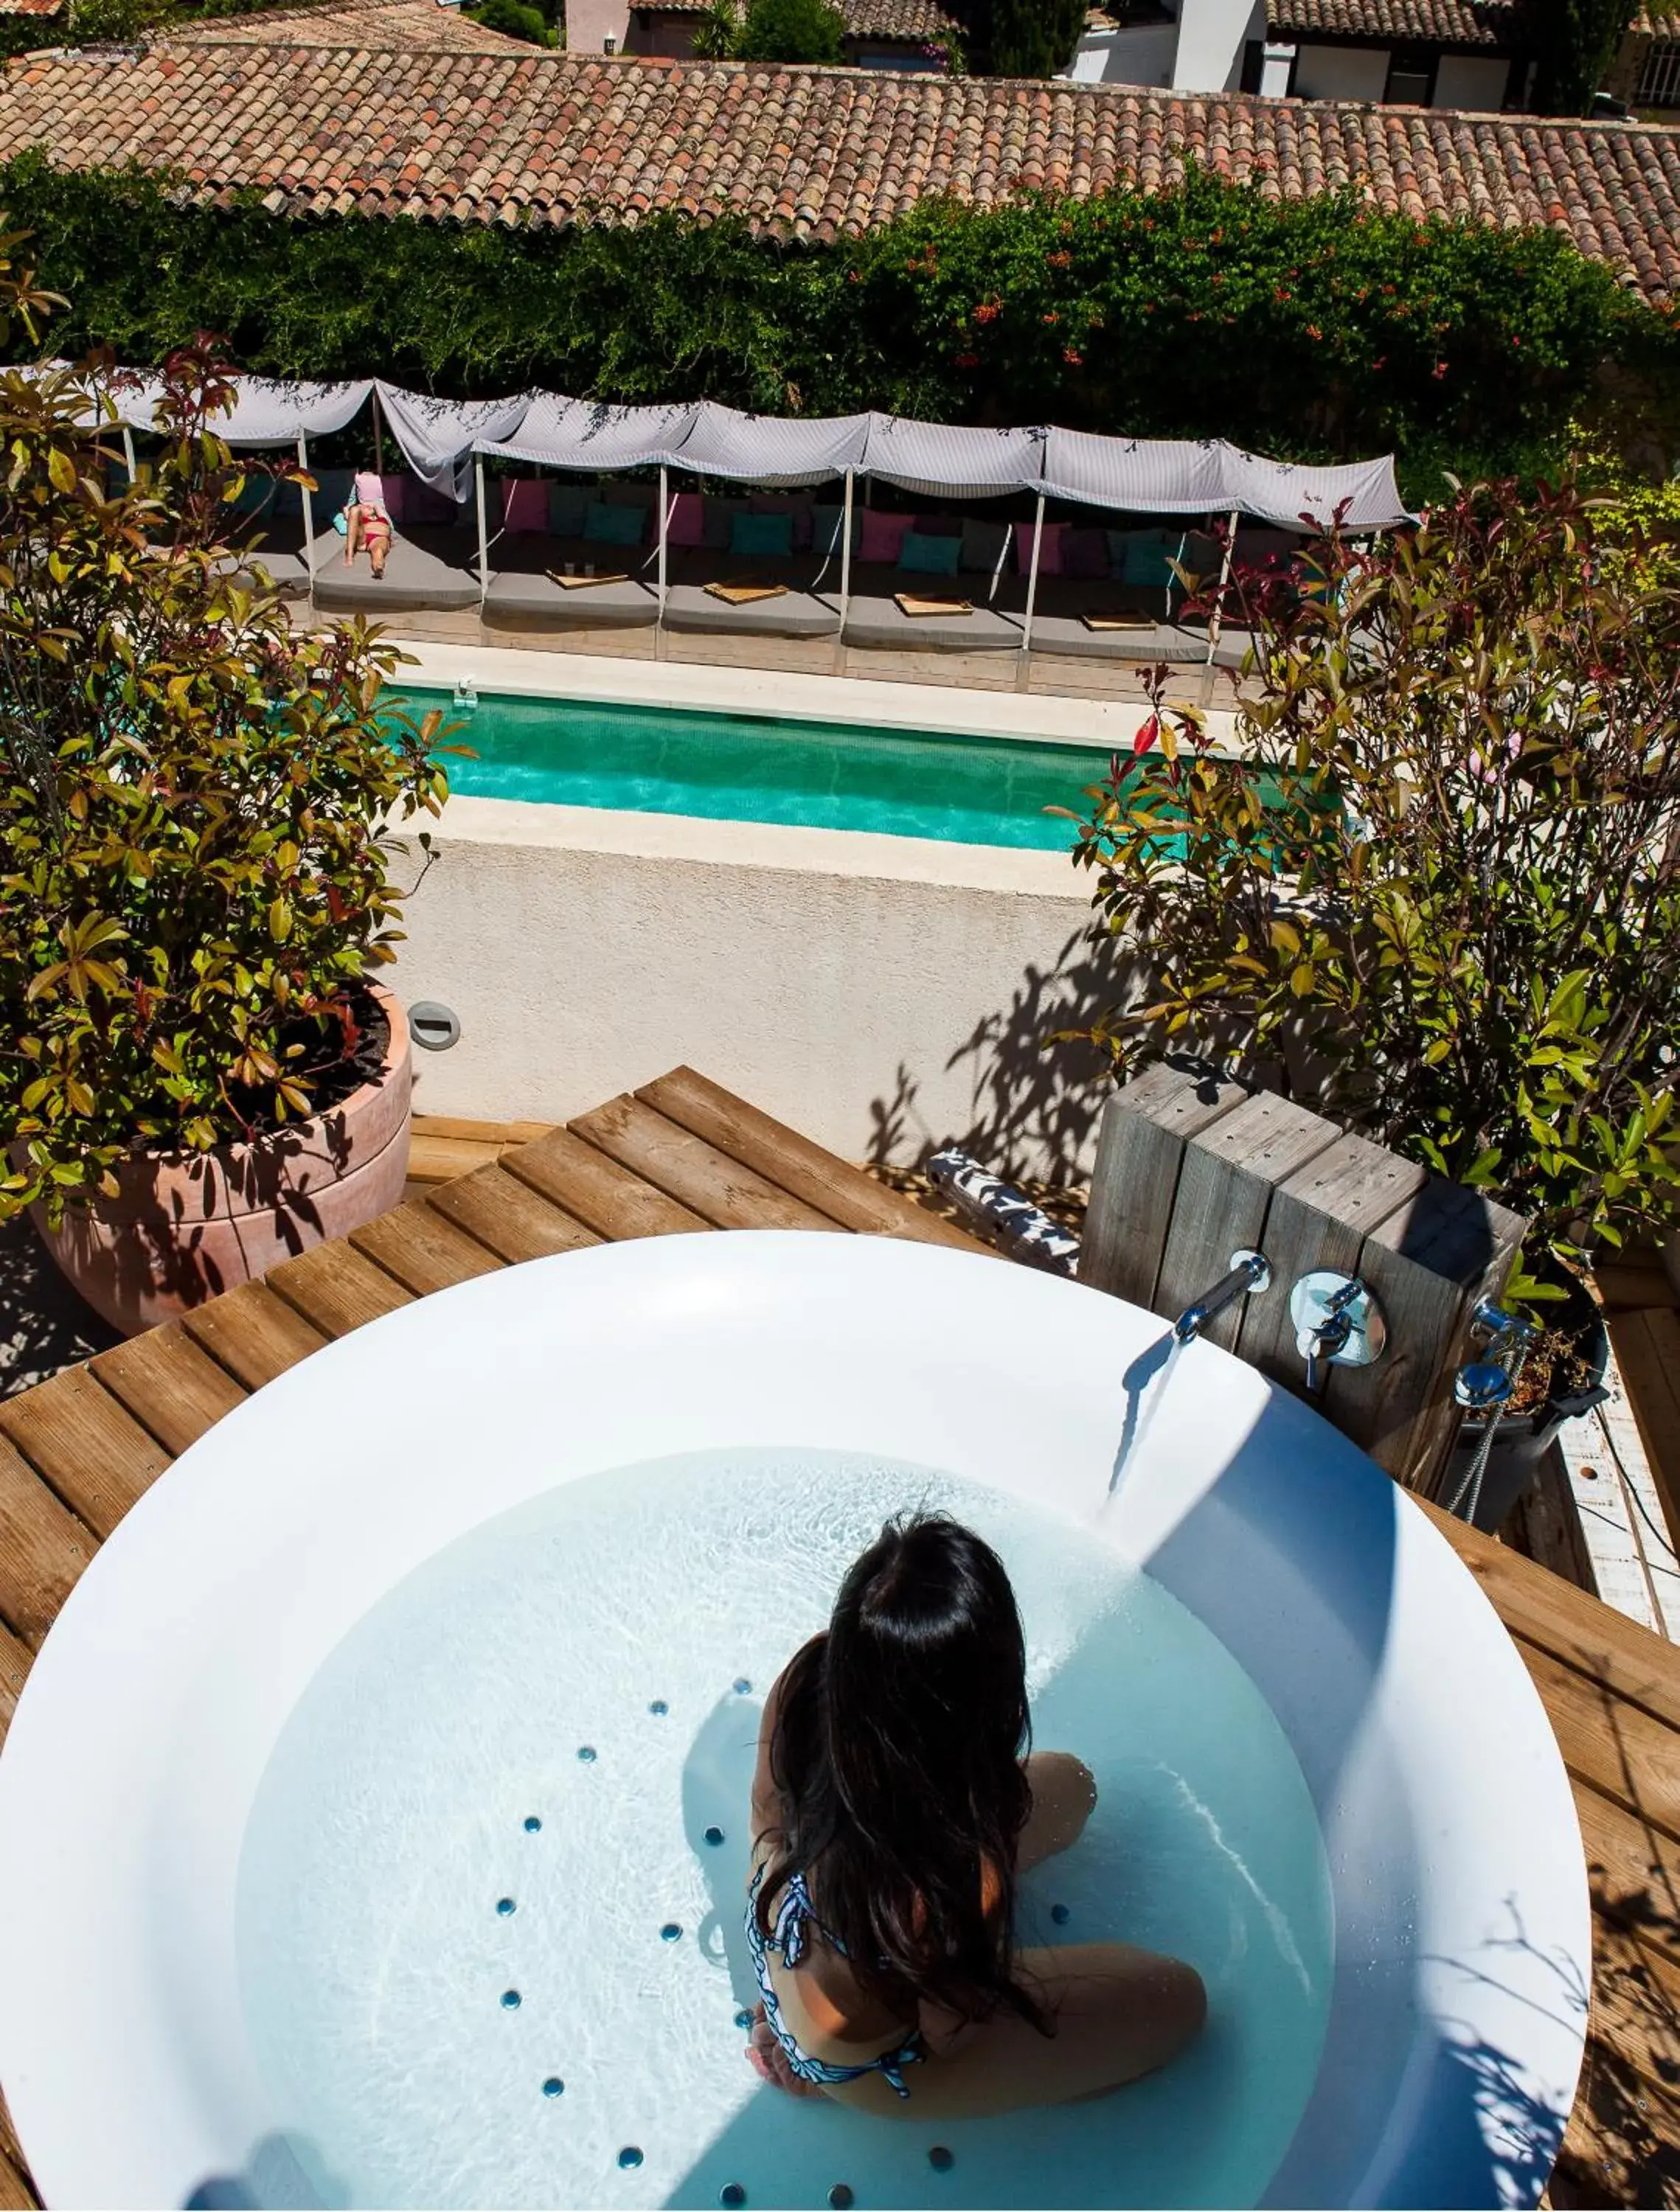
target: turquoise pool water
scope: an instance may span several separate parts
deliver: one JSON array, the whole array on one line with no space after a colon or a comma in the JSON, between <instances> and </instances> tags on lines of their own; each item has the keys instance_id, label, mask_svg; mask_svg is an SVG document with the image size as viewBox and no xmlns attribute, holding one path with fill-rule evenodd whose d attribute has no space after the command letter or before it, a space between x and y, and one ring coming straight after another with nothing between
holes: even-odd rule
<instances>
[{"instance_id":1,"label":"turquoise pool water","mask_svg":"<svg viewBox=\"0 0 1680 2212\"><path fill-rule=\"evenodd\" d=\"M610 1471L549 1492L449 1545L377 1602L320 1668L281 1735L253 1803L240 1865L236 1926L242 2001L288 2138L326 2205L824 2207L838 2184L867 2208L1234 2206L1257 2203L1293 2134L1315 2078L1328 2008L1333 1947L1329 1871L1307 1785L1275 1717L1221 1643L1158 1583L1126 1565L1083 1525L926 1467L845 1453L761 1449L711 1452ZM1208 1984L1208 2029L1172 2068L1106 2100L958 2124L916 2118L875 2118L763 2089L744 2061L741 2016L757 1997L742 1929L749 1790L764 1693L792 1653L825 1621L843 1573L891 1511L942 1507L980 1530L1006 1559L1024 1615L1035 1743L1079 1752L1096 1774L1100 1802L1076 1845L1023 1881L1018 1933L1026 1944L1127 1939L1188 1958Z\"/></svg>"},{"instance_id":2,"label":"turquoise pool water","mask_svg":"<svg viewBox=\"0 0 1680 2212\"><path fill-rule=\"evenodd\" d=\"M451 789L466 795L848 830L989 845L1067 850L1074 825L1044 811L1055 805L1080 811L1084 789L1101 778L1109 756L1106 748L892 731L805 720L483 693L475 710L457 710L448 693L408 687L400 694L416 715L435 706L462 725L450 742L471 748L478 757L447 760Z\"/></svg>"}]
</instances>

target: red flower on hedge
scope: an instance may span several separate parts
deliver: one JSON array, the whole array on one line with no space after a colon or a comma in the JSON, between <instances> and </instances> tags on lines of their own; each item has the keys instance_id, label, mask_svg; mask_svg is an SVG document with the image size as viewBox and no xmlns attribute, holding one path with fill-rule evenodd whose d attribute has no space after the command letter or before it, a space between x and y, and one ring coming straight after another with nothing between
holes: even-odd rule
<instances>
[{"instance_id":1,"label":"red flower on hedge","mask_svg":"<svg viewBox=\"0 0 1680 2212\"><path fill-rule=\"evenodd\" d=\"M1448 370L1448 363L1445 361L1437 361L1434 365L1432 373L1433 378L1438 380L1445 378Z\"/></svg>"},{"instance_id":2,"label":"red flower on hedge","mask_svg":"<svg viewBox=\"0 0 1680 2212\"><path fill-rule=\"evenodd\" d=\"M1056 268L1063 269L1071 266L1073 255L1066 250L1059 250L1046 255L1047 264Z\"/></svg>"},{"instance_id":3,"label":"red flower on hedge","mask_svg":"<svg viewBox=\"0 0 1680 2212\"><path fill-rule=\"evenodd\" d=\"M1317 325L1310 324L1306 326L1306 333L1310 338L1315 342L1321 342L1323 337L1322 330Z\"/></svg>"},{"instance_id":4,"label":"red flower on hedge","mask_svg":"<svg viewBox=\"0 0 1680 2212\"><path fill-rule=\"evenodd\" d=\"M1048 325L1054 325L1059 322L1060 317L1056 312L1051 311L1042 317L1043 323Z\"/></svg>"},{"instance_id":5,"label":"red flower on hedge","mask_svg":"<svg viewBox=\"0 0 1680 2212\"><path fill-rule=\"evenodd\" d=\"M970 370L979 366L979 356L972 353L962 353L954 356L954 365L960 369Z\"/></svg>"},{"instance_id":6,"label":"red flower on hedge","mask_svg":"<svg viewBox=\"0 0 1680 2212\"><path fill-rule=\"evenodd\" d=\"M977 323L983 325L995 321L1001 313L1001 303L994 300L983 301L976 305L972 311L972 319Z\"/></svg>"},{"instance_id":7,"label":"red flower on hedge","mask_svg":"<svg viewBox=\"0 0 1680 2212\"><path fill-rule=\"evenodd\" d=\"M1084 356L1077 350L1070 347L1063 349L1063 360L1068 365L1076 368L1082 366Z\"/></svg>"}]
</instances>

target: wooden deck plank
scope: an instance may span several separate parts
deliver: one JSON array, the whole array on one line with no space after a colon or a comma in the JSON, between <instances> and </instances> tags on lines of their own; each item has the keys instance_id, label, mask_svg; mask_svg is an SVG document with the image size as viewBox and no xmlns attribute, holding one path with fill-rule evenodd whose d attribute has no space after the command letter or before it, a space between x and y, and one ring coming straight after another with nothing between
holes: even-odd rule
<instances>
[{"instance_id":1,"label":"wooden deck plank","mask_svg":"<svg viewBox=\"0 0 1680 2212\"><path fill-rule=\"evenodd\" d=\"M0 1746L3 1743L31 1663L31 1655L27 1646L7 1629L0 1626Z\"/></svg>"},{"instance_id":2,"label":"wooden deck plank","mask_svg":"<svg viewBox=\"0 0 1680 2212\"><path fill-rule=\"evenodd\" d=\"M102 1541L169 1462L170 1455L83 1366L70 1369L0 1406L0 1430Z\"/></svg>"},{"instance_id":3,"label":"wooden deck plank","mask_svg":"<svg viewBox=\"0 0 1680 2212\"><path fill-rule=\"evenodd\" d=\"M424 1203L410 1201L398 1206L350 1233L350 1243L417 1297L498 1270L502 1262L474 1238Z\"/></svg>"},{"instance_id":4,"label":"wooden deck plank","mask_svg":"<svg viewBox=\"0 0 1680 2212\"><path fill-rule=\"evenodd\" d=\"M330 1340L262 1281L243 1284L183 1316L182 1325L188 1334L248 1391L255 1391Z\"/></svg>"},{"instance_id":5,"label":"wooden deck plank","mask_svg":"<svg viewBox=\"0 0 1680 2212\"><path fill-rule=\"evenodd\" d=\"M1680 1844L1680 1735L1595 1680L1519 1637L1513 1639L1539 1691L1569 1772L1661 1828Z\"/></svg>"},{"instance_id":6,"label":"wooden deck plank","mask_svg":"<svg viewBox=\"0 0 1680 2212\"><path fill-rule=\"evenodd\" d=\"M97 1547L97 1540L9 1443L0 1438L0 1620L27 1645L38 1645Z\"/></svg>"},{"instance_id":7,"label":"wooden deck plank","mask_svg":"<svg viewBox=\"0 0 1680 2212\"><path fill-rule=\"evenodd\" d=\"M900 1237L996 1256L992 1248L907 1197L880 1184L859 1169L685 1066L637 1090L636 1097L672 1121L846 1227L858 1231Z\"/></svg>"},{"instance_id":8,"label":"wooden deck plank","mask_svg":"<svg viewBox=\"0 0 1680 2212\"><path fill-rule=\"evenodd\" d=\"M22 2172L9 2157L0 2153L0 2212L33 2212L39 2203Z\"/></svg>"},{"instance_id":9,"label":"wooden deck plank","mask_svg":"<svg viewBox=\"0 0 1680 2212\"><path fill-rule=\"evenodd\" d=\"M1409 1500L1433 1521L1482 1585L1509 1631L1601 1680L1670 1726L1680 1729L1680 1662L1675 1647L1512 1550L1453 1518L1427 1501L1407 1492Z\"/></svg>"},{"instance_id":10,"label":"wooden deck plank","mask_svg":"<svg viewBox=\"0 0 1680 2212\"><path fill-rule=\"evenodd\" d=\"M509 1264L599 1243L600 1237L499 1165L491 1163L429 1192L426 1203Z\"/></svg>"},{"instance_id":11,"label":"wooden deck plank","mask_svg":"<svg viewBox=\"0 0 1680 2212\"><path fill-rule=\"evenodd\" d=\"M1636 2072L1656 2082L1665 2082L1677 2100L1680 2100L1680 1966L1640 1942L1637 1936L1601 1918L1596 1927L1591 2033Z\"/></svg>"},{"instance_id":12,"label":"wooden deck plank","mask_svg":"<svg viewBox=\"0 0 1680 2212\"><path fill-rule=\"evenodd\" d=\"M1607 1315L1610 1334L1671 1542L1680 1547L1680 1313L1665 1305Z\"/></svg>"},{"instance_id":13,"label":"wooden deck plank","mask_svg":"<svg viewBox=\"0 0 1680 2212\"><path fill-rule=\"evenodd\" d=\"M416 1113L412 1121L413 1135L446 1142L490 1143L504 1149L539 1139L549 1133L557 1124L553 1121L529 1120L497 1121Z\"/></svg>"},{"instance_id":14,"label":"wooden deck plank","mask_svg":"<svg viewBox=\"0 0 1680 2212\"><path fill-rule=\"evenodd\" d=\"M842 1226L828 1214L792 1195L640 1100L626 1093L568 1124L570 1131L700 1216L707 1224L721 1228L837 1231Z\"/></svg>"},{"instance_id":15,"label":"wooden deck plank","mask_svg":"<svg viewBox=\"0 0 1680 2212\"><path fill-rule=\"evenodd\" d=\"M1571 1777L1595 1911L1637 1936L1649 1948L1680 1965L1680 1850L1663 1831L1639 1819L1588 1785Z\"/></svg>"},{"instance_id":16,"label":"wooden deck plank","mask_svg":"<svg viewBox=\"0 0 1680 2212\"><path fill-rule=\"evenodd\" d=\"M177 1322L157 1327L92 1358L91 1370L173 1455L179 1455L248 1394Z\"/></svg>"},{"instance_id":17,"label":"wooden deck plank","mask_svg":"<svg viewBox=\"0 0 1680 2212\"><path fill-rule=\"evenodd\" d=\"M269 1286L326 1338L337 1338L410 1302L411 1294L380 1267L345 1243L335 1242L320 1245L271 1270L265 1279Z\"/></svg>"},{"instance_id":18,"label":"wooden deck plank","mask_svg":"<svg viewBox=\"0 0 1680 2212\"><path fill-rule=\"evenodd\" d=\"M541 1139L507 1153L502 1164L509 1173L606 1240L625 1240L649 1235L693 1232L709 1227L705 1220L567 1130L560 1127Z\"/></svg>"}]
</instances>

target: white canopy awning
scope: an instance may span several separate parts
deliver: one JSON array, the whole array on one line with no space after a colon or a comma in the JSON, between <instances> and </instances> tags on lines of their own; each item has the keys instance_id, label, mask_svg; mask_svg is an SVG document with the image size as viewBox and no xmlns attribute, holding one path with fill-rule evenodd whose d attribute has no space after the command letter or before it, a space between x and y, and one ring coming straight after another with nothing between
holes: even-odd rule
<instances>
[{"instance_id":1,"label":"white canopy awning","mask_svg":"<svg viewBox=\"0 0 1680 2212\"><path fill-rule=\"evenodd\" d=\"M1128 439L1052 428L1046 435L1043 489L1050 496L1125 511L1178 514L1211 513L1229 507L1224 459L1229 449L1220 441L1163 441Z\"/></svg>"},{"instance_id":2,"label":"white canopy awning","mask_svg":"<svg viewBox=\"0 0 1680 2212\"><path fill-rule=\"evenodd\" d=\"M293 447L299 435L324 435L344 428L366 404L374 385L372 379L336 382L299 382L240 374L231 379L235 395L232 410L211 416L208 425L213 434L233 447ZM161 381L155 376L123 374L113 380L113 393L120 419L134 430L153 432Z\"/></svg>"},{"instance_id":3,"label":"white canopy awning","mask_svg":"<svg viewBox=\"0 0 1680 2212\"><path fill-rule=\"evenodd\" d=\"M417 477L460 501L470 495L472 453L477 441L503 439L515 430L532 406L533 395L526 393L507 399L460 402L408 392L380 380L376 385L379 401L402 454Z\"/></svg>"},{"instance_id":4,"label":"white canopy awning","mask_svg":"<svg viewBox=\"0 0 1680 2212\"><path fill-rule=\"evenodd\" d=\"M1020 489L1037 490L1042 481L1044 430L1038 428L980 428L940 425L874 413L868 417L868 432L862 468L869 474L912 492L966 497L999 496Z\"/></svg>"},{"instance_id":5,"label":"white canopy awning","mask_svg":"<svg viewBox=\"0 0 1680 2212\"><path fill-rule=\"evenodd\" d=\"M714 403L702 404L679 457L681 468L697 474L747 481L768 487L788 488L813 485L861 468L872 416L862 415L831 418L782 418L744 413Z\"/></svg>"},{"instance_id":6,"label":"white canopy awning","mask_svg":"<svg viewBox=\"0 0 1680 2212\"><path fill-rule=\"evenodd\" d=\"M1328 527L1341 509L1346 527L1392 527L1411 520L1400 501L1391 457L1331 466L1310 466L1264 459L1220 440L1193 441L1131 440L1051 429L1047 439L1044 489L1052 496L1130 511L1182 514L1235 510L1289 529L1303 527L1303 518Z\"/></svg>"},{"instance_id":7,"label":"white canopy awning","mask_svg":"<svg viewBox=\"0 0 1680 2212\"><path fill-rule=\"evenodd\" d=\"M764 486L811 486L853 471L928 496L976 499L1024 492L1111 510L1188 516L1234 511L1285 527L1393 528L1413 520L1399 499L1392 456L1322 467L1269 460L1220 440L1177 441L1112 437L1052 428L978 428L930 423L877 413L830 418L784 418L745 412L710 402L626 407L545 392L463 403L411 392L380 380L378 395L407 464L425 482L463 498L474 453L539 465L608 474L656 465ZM365 404L374 382L301 383L239 375L234 410L214 427L233 446L280 446L344 428ZM135 429L152 430L158 380L152 374L120 371L108 386L119 420Z\"/></svg>"},{"instance_id":8,"label":"white canopy awning","mask_svg":"<svg viewBox=\"0 0 1680 2212\"><path fill-rule=\"evenodd\" d=\"M1336 465L1314 466L1273 461L1233 447L1224 447L1228 495L1224 505L1290 529L1313 524L1325 529L1338 521L1346 529L1395 527L1412 520L1399 497L1392 456Z\"/></svg>"},{"instance_id":9,"label":"white canopy awning","mask_svg":"<svg viewBox=\"0 0 1680 2212\"><path fill-rule=\"evenodd\" d=\"M530 401L516 425L502 438L478 438L478 452L557 468L612 472L675 461L694 424L699 406L618 406L539 392Z\"/></svg>"}]
</instances>

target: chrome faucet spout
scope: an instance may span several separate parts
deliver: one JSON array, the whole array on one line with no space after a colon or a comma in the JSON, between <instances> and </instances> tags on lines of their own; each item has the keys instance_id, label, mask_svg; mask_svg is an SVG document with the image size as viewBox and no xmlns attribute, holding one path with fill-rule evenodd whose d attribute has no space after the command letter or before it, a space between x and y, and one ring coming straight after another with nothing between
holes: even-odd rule
<instances>
[{"instance_id":1,"label":"chrome faucet spout","mask_svg":"<svg viewBox=\"0 0 1680 2212\"><path fill-rule=\"evenodd\" d=\"M1240 1297L1266 1290L1271 1281L1271 1268L1263 1254L1254 1249L1243 1249L1233 1253L1229 1272L1207 1292L1184 1310L1173 1325L1173 1334L1179 1343L1187 1343L1197 1338L1216 1316Z\"/></svg>"}]
</instances>

